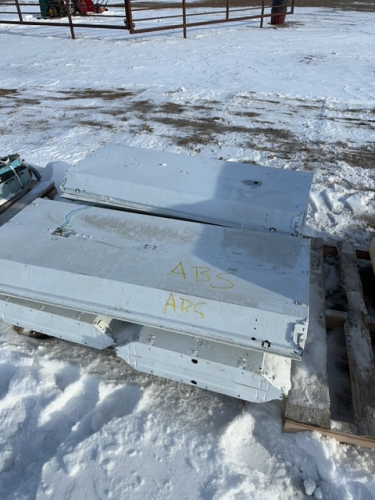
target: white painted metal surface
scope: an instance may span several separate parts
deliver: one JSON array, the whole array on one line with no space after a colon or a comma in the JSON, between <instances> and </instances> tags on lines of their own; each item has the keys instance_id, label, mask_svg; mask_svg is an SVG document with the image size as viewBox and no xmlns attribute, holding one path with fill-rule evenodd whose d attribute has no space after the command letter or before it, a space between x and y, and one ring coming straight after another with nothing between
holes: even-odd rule
<instances>
[{"instance_id":1,"label":"white painted metal surface","mask_svg":"<svg viewBox=\"0 0 375 500\"><path fill-rule=\"evenodd\" d=\"M9 297L0 294L0 318L6 323L24 328L98 349L104 349L114 344L110 327L111 319L103 316L63 309L58 307L44 304L39 304L31 301Z\"/></svg>"},{"instance_id":2,"label":"white painted metal surface","mask_svg":"<svg viewBox=\"0 0 375 500\"><path fill-rule=\"evenodd\" d=\"M283 397L281 390L272 385L264 376L264 358L269 355L259 352L226 345L188 336L139 325L128 325L123 330L114 335L117 354L135 369L205 389L254 402L262 402Z\"/></svg>"},{"instance_id":3,"label":"white painted metal surface","mask_svg":"<svg viewBox=\"0 0 375 500\"><path fill-rule=\"evenodd\" d=\"M151 374L245 400L255 402L261 402L283 398L282 391L270 383L264 375L264 361L269 355L257 351L235 347L198 338L120 321L105 317L60 308L55 306L38 304L32 301L12 298L0 294L1 319L6 323L32 330L76 343L99 349L116 346L116 353L136 370Z\"/></svg>"},{"instance_id":4,"label":"white painted metal surface","mask_svg":"<svg viewBox=\"0 0 375 500\"><path fill-rule=\"evenodd\" d=\"M104 349L111 346L116 346L116 354L136 370L253 402L260 402L283 398L282 391L270 383L264 376L264 360L268 355L257 351L235 347L198 338L120 321L48 305L41 305L31 301L6 297L0 294L1 319L7 323L98 349Z\"/></svg>"},{"instance_id":5,"label":"white painted metal surface","mask_svg":"<svg viewBox=\"0 0 375 500\"><path fill-rule=\"evenodd\" d=\"M255 349L294 358L300 358L308 319L309 263L309 241L277 234L266 234L102 209L39 199L0 228L0 239L8 243L0 246L0 293L40 303L92 314L99 313L109 317L159 328L239 347Z\"/></svg>"},{"instance_id":6,"label":"white painted metal surface","mask_svg":"<svg viewBox=\"0 0 375 500\"><path fill-rule=\"evenodd\" d=\"M67 171L61 187L63 196L71 199L198 221L207 222L230 227L242 228L265 232L274 231L296 236L303 234L312 177L312 173L292 171L183 155L118 145L102 148Z\"/></svg>"}]
</instances>

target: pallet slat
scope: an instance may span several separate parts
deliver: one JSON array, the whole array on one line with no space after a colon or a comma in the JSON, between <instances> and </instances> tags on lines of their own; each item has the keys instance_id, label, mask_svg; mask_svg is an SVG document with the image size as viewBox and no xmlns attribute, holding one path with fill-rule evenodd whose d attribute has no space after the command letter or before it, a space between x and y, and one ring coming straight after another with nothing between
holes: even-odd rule
<instances>
[{"instance_id":1,"label":"pallet slat","mask_svg":"<svg viewBox=\"0 0 375 500\"><path fill-rule=\"evenodd\" d=\"M289 420L284 423L283 431L292 433L293 432L308 431L312 432L316 431L325 436L333 438L340 442L375 449L375 442L373 439L357 435L353 433L347 432L342 432L330 429L317 428L313 425L306 424Z\"/></svg>"},{"instance_id":2,"label":"pallet slat","mask_svg":"<svg viewBox=\"0 0 375 500\"><path fill-rule=\"evenodd\" d=\"M326 310L326 326L327 330L337 327L343 327L347 316L347 311L330 310ZM366 320L370 333L375 333L375 316L366 316Z\"/></svg>"},{"instance_id":3,"label":"pallet slat","mask_svg":"<svg viewBox=\"0 0 375 500\"><path fill-rule=\"evenodd\" d=\"M358 249L348 242L340 242L328 248L319 240L313 240L311 260L311 294L312 298L310 310L312 316L310 322L311 326L303 360L299 367L305 371L304 378L300 376L298 363L294 363L291 377L299 376L298 383L294 381L286 402L285 416L283 428L284 432L314 431L342 442L375 449L375 371L370 332L375 330L375 318L367 315L357 260L366 258L366 252ZM324 378L327 351L317 349L316 344L324 341L326 347L326 337L322 335L323 328L344 327L346 348L349 364L349 372L354 413L354 423L333 420L330 414L329 395L326 399L326 413L322 412L318 404L323 402L315 397L310 388L312 379L321 388L329 390L329 383L336 382ZM338 256L340 275L340 283L347 296L348 311L325 310L323 263L324 256L333 254ZM320 364L321 371L317 375L312 372L318 351L323 358ZM319 310L319 321L317 327L316 316ZM316 403L318 409L313 409Z\"/></svg>"},{"instance_id":4,"label":"pallet slat","mask_svg":"<svg viewBox=\"0 0 375 500\"><path fill-rule=\"evenodd\" d=\"M356 251L351 243L344 241L338 244L339 267L342 286L346 294L348 303L348 311L344 325L351 383L352 397L355 421L359 434L370 437L375 438L375 415L374 362L370 334L367 322L367 310L364 302L362 286L358 270Z\"/></svg>"},{"instance_id":5,"label":"pallet slat","mask_svg":"<svg viewBox=\"0 0 375 500\"><path fill-rule=\"evenodd\" d=\"M292 362L292 386L287 399L285 411L285 422L296 421L326 429L330 429L330 404L327 369L327 350L325 316L325 299L323 272L323 243L321 239L313 239L311 249L311 274L310 283L312 296L317 298L310 303L310 311L309 330L302 362Z\"/></svg>"}]
</instances>

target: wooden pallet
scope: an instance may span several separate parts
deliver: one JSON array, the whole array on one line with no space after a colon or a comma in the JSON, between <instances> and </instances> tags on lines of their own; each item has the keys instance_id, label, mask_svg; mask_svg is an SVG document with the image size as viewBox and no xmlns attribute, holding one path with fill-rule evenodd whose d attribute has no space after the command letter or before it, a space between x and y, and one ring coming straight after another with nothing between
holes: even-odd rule
<instances>
[{"instance_id":1,"label":"wooden pallet","mask_svg":"<svg viewBox=\"0 0 375 500\"><path fill-rule=\"evenodd\" d=\"M309 332L302 362L292 362L292 387L286 402L283 430L288 433L306 430L315 431L334 438L341 442L375 448L375 371L370 332L375 330L375 318L368 316L364 300L362 285L358 268L358 258L369 259L369 253L356 249L348 242L339 242L336 246L323 244L321 239L312 239L311 275L311 299ZM344 331L350 381L350 392L352 407L352 419L338 420L333 416L330 394L334 392L332 388L335 381L332 375L328 376L327 363L327 336L327 330L334 327L342 327ZM326 310L325 301L325 289L323 269L323 259L326 254L337 255L339 264L340 284L347 298L347 311Z\"/></svg>"}]
</instances>

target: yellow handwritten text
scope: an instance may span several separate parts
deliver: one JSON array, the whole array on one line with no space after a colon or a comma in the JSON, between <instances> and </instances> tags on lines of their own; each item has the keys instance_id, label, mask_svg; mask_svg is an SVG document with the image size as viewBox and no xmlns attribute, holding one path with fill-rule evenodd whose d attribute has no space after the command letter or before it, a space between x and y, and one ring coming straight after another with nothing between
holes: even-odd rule
<instances>
[{"instance_id":1,"label":"yellow handwritten text","mask_svg":"<svg viewBox=\"0 0 375 500\"><path fill-rule=\"evenodd\" d=\"M167 314L167 312L171 312L176 313L180 312L184 314L185 313L194 313L198 315L203 319L205 314L200 310L205 304L204 302L199 302L195 303L185 298L180 297L176 300L173 293L170 293L164 307L163 314Z\"/></svg>"},{"instance_id":2,"label":"yellow handwritten text","mask_svg":"<svg viewBox=\"0 0 375 500\"><path fill-rule=\"evenodd\" d=\"M182 262L181 262L166 275L169 276L173 274L179 276L184 280L188 278L198 283L202 283L206 282L208 286L214 289L221 290L226 290L234 287L233 282L223 276L231 275L231 273L223 272L213 275L211 270L207 267L201 266L193 266L185 271L185 269ZM193 272L189 272L189 269L193 269Z\"/></svg>"}]
</instances>

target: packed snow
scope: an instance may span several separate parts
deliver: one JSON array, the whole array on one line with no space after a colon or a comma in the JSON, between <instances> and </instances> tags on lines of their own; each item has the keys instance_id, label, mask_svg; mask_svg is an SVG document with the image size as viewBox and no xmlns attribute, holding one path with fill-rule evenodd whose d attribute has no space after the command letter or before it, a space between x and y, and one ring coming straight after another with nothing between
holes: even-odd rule
<instances>
[{"instance_id":1,"label":"packed snow","mask_svg":"<svg viewBox=\"0 0 375 500\"><path fill-rule=\"evenodd\" d=\"M346 239L367 246L374 228L374 177L375 63L375 13L298 7L284 28L258 28L258 21L188 30L188 39L183 41L181 31L132 36L123 31L77 30L78 40L70 40L68 28L0 25L0 118L0 155L18 152L31 164L41 167L59 183L68 163L72 165L103 145L120 144L289 169L314 171L314 179L307 222L309 235ZM53 339L36 339L17 335L11 327L0 322L0 499L158 499L219 500L278 499L375 500L375 451L342 444L314 433L282 434L283 402L252 404L136 372L109 352L100 352Z\"/></svg>"}]
</instances>

